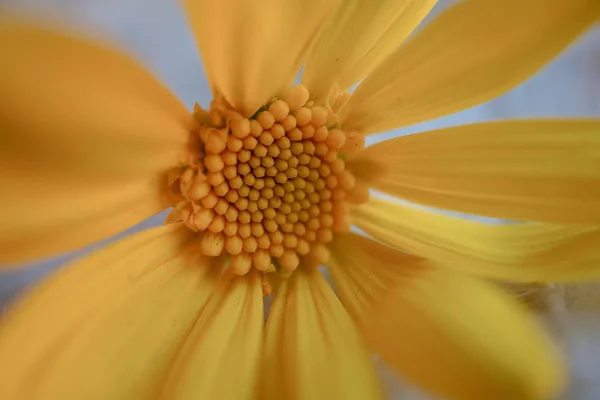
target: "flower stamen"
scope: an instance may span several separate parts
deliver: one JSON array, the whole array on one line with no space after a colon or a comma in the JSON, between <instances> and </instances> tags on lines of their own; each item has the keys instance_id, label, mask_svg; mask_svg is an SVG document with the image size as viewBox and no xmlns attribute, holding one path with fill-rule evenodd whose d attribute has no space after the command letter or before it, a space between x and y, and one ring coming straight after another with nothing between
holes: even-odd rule
<instances>
[{"instance_id":1,"label":"flower stamen","mask_svg":"<svg viewBox=\"0 0 600 400\"><path fill-rule=\"evenodd\" d=\"M230 255L230 267L236 274L244 275L253 268L264 273L279 270L283 276L289 276L300 264L302 256L313 263L321 264L327 262L329 253L325 245L332 240L334 233L348 232L350 228L349 210L355 205L368 200L368 192L357 186L354 176L345 167L344 156L364 147L364 138L360 133L343 131L337 124L330 124L337 119L332 108L325 105L315 105L306 87L300 85L287 89L277 98L273 99L251 118L246 118L231 108L221 99L214 100L208 112L196 107L195 114L200 124L199 135L201 140L200 159L188 164L179 176L179 191L187 205L177 205L182 220L191 230L203 233L200 246L202 253L208 256L218 256L225 252ZM265 291L270 292L270 287L265 283Z\"/></svg>"}]
</instances>

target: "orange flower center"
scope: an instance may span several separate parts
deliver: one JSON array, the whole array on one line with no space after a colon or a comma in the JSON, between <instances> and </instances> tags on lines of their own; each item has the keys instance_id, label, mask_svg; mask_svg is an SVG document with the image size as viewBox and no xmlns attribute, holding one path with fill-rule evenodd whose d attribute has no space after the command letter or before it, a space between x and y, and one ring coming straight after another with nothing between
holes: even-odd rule
<instances>
[{"instance_id":1,"label":"orange flower center","mask_svg":"<svg viewBox=\"0 0 600 400\"><path fill-rule=\"evenodd\" d=\"M230 255L230 267L239 275L247 274L252 267L262 272L280 271L287 276L299 266L302 256L317 264L326 263L329 254L325 245L332 240L334 233L347 232L350 228L349 210L352 205L364 202L369 193L363 188L357 188L354 176L345 167L343 156L364 146L362 135L345 132L337 127L335 108L316 104L309 100L309 92L303 85L289 88L281 97L274 99L249 119L217 100L213 102L209 112L196 108L196 117L200 121L201 157L183 170L180 179L180 192L185 200L185 207L181 211L181 218L189 229L203 233L201 249L206 256L217 256L225 252Z\"/></svg>"}]
</instances>

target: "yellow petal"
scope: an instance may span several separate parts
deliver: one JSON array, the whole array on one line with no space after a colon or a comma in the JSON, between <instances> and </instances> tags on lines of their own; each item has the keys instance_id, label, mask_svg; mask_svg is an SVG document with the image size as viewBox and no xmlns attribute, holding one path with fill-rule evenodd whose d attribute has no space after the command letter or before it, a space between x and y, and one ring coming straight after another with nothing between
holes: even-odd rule
<instances>
[{"instance_id":1,"label":"yellow petal","mask_svg":"<svg viewBox=\"0 0 600 400\"><path fill-rule=\"evenodd\" d=\"M52 180L37 183L36 187L26 186L27 180L12 182L6 186L7 196L0 196L0 213L3 222L0 226L0 262L5 263L18 262L76 249L120 232L157 213L166 208L160 198L161 182L154 180L147 182L134 182L128 185L114 185L104 184L81 192L82 188L58 181L54 185ZM3 267L12 265L4 263Z\"/></svg>"},{"instance_id":2,"label":"yellow petal","mask_svg":"<svg viewBox=\"0 0 600 400\"><path fill-rule=\"evenodd\" d=\"M344 306L353 312L354 318L372 348L380 353L383 359L421 387L447 398L458 399L544 399L556 393L563 384L563 371L554 349L548 340L528 318L516 303L498 290L477 280L449 271L437 270L416 257L404 254L360 236L351 234L338 236L331 245L332 257L329 269Z\"/></svg>"},{"instance_id":3,"label":"yellow petal","mask_svg":"<svg viewBox=\"0 0 600 400\"><path fill-rule=\"evenodd\" d=\"M487 101L504 93L527 79L570 44L600 17L600 2L593 0L554 0L550 8L547 0L466 0L456 4L427 26L389 57L357 88L344 111L343 120L345 129L359 130L369 134L416 123L450 114Z\"/></svg>"},{"instance_id":4,"label":"yellow petal","mask_svg":"<svg viewBox=\"0 0 600 400\"><path fill-rule=\"evenodd\" d=\"M269 314L266 331L264 377L263 375L264 394L259 398L269 400L281 399L300 400L327 399L344 399L348 400L381 399L382 395L371 361L354 325L332 290L319 271L301 267L279 288Z\"/></svg>"},{"instance_id":5,"label":"yellow petal","mask_svg":"<svg viewBox=\"0 0 600 400\"><path fill-rule=\"evenodd\" d=\"M178 398L187 399L215 399L232 400L255 399L262 348L263 329L264 325L262 291L261 283L257 274L251 273L243 277L224 276L190 333L185 344L181 349L177 358L173 363L164 385L161 398L168 399Z\"/></svg>"},{"instance_id":6,"label":"yellow petal","mask_svg":"<svg viewBox=\"0 0 600 400\"><path fill-rule=\"evenodd\" d=\"M372 306L382 301L390 290L399 285L404 284L415 276L421 273L427 268L426 260L381 244L370 239L353 233L335 235L333 242L329 246L331 253L331 258L328 264L328 270L336 288L336 292L342 300L345 307L355 321L361 321Z\"/></svg>"},{"instance_id":7,"label":"yellow petal","mask_svg":"<svg viewBox=\"0 0 600 400\"><path fill-rule=\"evenodd\" d=\"M176 161L183 144L188 141L191 115L173 94L133 59L115 50L98 43L72 37L49 28L37 27L23 23L3 21L0 27L0 41L5 59L0 66L2 120L2 158L20 162L19 166L27 171L45 168L54 172L85 179L99 179L134 178L164 169ZM88 175L96 172L98 177Z\"/></svg>"},{"instance_id":8,"label":"yellow petal","mask_svg":"<svg viewBox=\"0 0 600 400\"><path fill-rule=\"evenodd\" d=\"M597 245L600 235L600 227L596 225L515 224L486 224L460 218L437 214L373 198L370 202L353 210L353 221L358 227L382 242L455 270L490 278L512 281L548 281L593 279L600 276L600 250Z\"/></svg>"},{"instance_id":9,"label":"yellow petal","mask_svg":"<svg viewBox=\"0 0 600 400\"><path fill-rule=\"evenodd\" d=\"M229 103L249 116L253 114L271 98L292 84L304 59L312 47L324 25L338 6L338 0L327 1L311 0L299 2L295 0L266 0L259 3L249 0L186 0L184 3L192 29L201 52L204 65L214 95L222 94Z\"/></svg>"},{"instance_id":10,"label":"yellow petal","mask_svg":"<svg viewBox=\"0 0 600 400\"><path fill-rule=\"evenodd\" d=\"M0 184L3 189L0 198L0 237L2 261L17 261L69 250L113 235L165 208L159 199L160 188L156 180L163 171L175 164L189 137L190 114L170 92L134 61L121 53L93 42L77 39L50 29L5 20L0 23L0 46L3 50L3 61L0 65L0 130ZM46 241L42 246L28 246L33 241Z\"/></svg>"},{"instance_id":11,"label":"yellow petal","mask_svg":"<svg viewBox=\"0 0 600 400\"><path fill-rule=\"evenodd\" d=\"M133 235L63 269L29 293L8 313L0 326L0 371L3 383L0 387L0 399L57 399L88 398L117 399L148 398L154 393L156 385L187 336L212 289L217 269L211 265L211 261L194 255L198 245L188 229L177 224L152 229Z\"/></svg>"},{"instance_id":12,"label":"yellow petal","mask_svg":"<svg viewBox=\"0 0 600 400\"><path fill-rule=\"evenodd\" d=\"M377 189L408 200L434 207L505 219L520 220L532 220L557 223L600 223L600 120L537 120L482 123L437 130L405 136L379 143L362 152L353 167L361 177Z\"/></svg>"},{"instance_id":13,"label":"yellow petal","mask_svg":"<svg viewBox=\"0 0 600 400\"><path fill-rule=\"evenodd\" d=\"M437 2L436 0L345 0L340 10L327 28L304 65L302 81L309 89L312 96L316 99L325 99L329 94L332 87L337 83L339 91L344 91L365 77L380 63L397 48L425 17Z\"/></svg>"}]
</instances>

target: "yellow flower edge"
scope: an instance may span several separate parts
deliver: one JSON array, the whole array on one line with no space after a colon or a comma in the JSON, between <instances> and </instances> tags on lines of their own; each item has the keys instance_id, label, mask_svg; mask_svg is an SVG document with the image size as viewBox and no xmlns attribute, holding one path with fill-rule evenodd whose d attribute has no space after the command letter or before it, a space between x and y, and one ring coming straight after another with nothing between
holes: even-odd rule
<instances>
[{"instance_id":1,"label":"yellow flower edge","mask_svg":"<svg viewBox=\"0 0 600 400\"><path fill-rule=\"evenodd\" d=\"M543 66L598 19L600 7L594 0L562 1L550 8L541 0L516 1L469 0L452 7L400 46L436 2L348 0L339 8L336 2L267 1L259 7L246 0L184 1L215 98L207 110L197 107L191 113L160 83L134 61L114 49L47 27L6 19L0 24L0 42L7 58L0 67L1 106L0 181L7 190L1 198L0 256L3 261L15 262L73 249L113 234L172 205L166 225L137 233L62 269L22 298L0 324L1 398L66 398L373 399L384 396L369 358L369 351L377 352L400 373L433 393L456 399L547 399L564 387L564 370L553 344L512 298L481 278L519 282L583 280L598 276L598 221L600 217L597 120L503 122L478 124L419 134L364 148L364 135L445 115L490 99L514 87ZM370 187L425 205L528 222L508 225L486 225L369 197ZM263 329L263 295L276 298ZM353 223L381 242L348 232ZM335 293L316 267L326 263ZM291 84L304 61L303 85ZM351 95L346 89L362 80Z\"/></svg>"}]
</instances>

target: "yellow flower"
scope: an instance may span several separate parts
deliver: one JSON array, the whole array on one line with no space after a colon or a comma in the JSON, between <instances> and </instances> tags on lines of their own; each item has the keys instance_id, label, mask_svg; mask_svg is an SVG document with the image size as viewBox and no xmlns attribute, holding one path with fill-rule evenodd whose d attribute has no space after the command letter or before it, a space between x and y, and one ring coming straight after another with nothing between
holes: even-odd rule
<instances>
[{"instance_id":1,"label":"yellow flower","mask_svg":"<svg viewBox=\"0 0 600 400\"><path fill-rule=\"evenodd\" d=\"M215 98L209 110L187 110L171 93L131 58L90 40L73 37L57 29L6 19L0 23L0 129L0 260L11 263L73 249L112 235L172 205L166 225L134 234L65 268L23 297L6 316L0 328L0 399L378 399L383 395L368 355L373 351L410 380L436 394L455 399L541 399L553 396L563 385L563 369L550 341L512 299L481 277L513 282L574 280L598 276L600 263L600 120L515 121L473 124L397 138L363 149L365 135L427 120L465 109L506 92L540 69L600 17L600 2L590 0L465 0L404 41L435 4L434 0L346 0L341 2L317 0L189 0L184 3ZM534 223L486 225L369 197L369 187L427 206ZM276 297L263 328L263 294ZM333 291L316 266L326 264L337 291ZM352 223L379 241L348 232ZM291 86L302 64L302 85ZM347 89L361 82L351 95Z\"/></svg>"}]
</instances>

